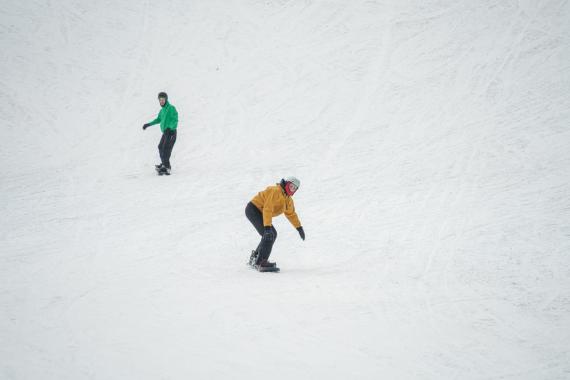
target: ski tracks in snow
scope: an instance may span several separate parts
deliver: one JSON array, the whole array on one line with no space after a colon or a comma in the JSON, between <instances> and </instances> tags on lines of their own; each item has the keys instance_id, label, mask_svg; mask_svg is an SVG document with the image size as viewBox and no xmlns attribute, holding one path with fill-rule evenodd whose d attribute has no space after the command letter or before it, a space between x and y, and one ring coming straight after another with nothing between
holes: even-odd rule
<instances>
[{"instance_id":1,"label":"ski tracks in snow","mask_svg":"<svg viewBox=\"0 0 570 380\"><path fill-rule=\"evenodd\" d=\"M8 7L15 16L3 30L7 43L20 49L1 64L9 69L0 82L13 96L2 95L23 117L8 112L7 140L25 123L25 144L8 145L1 157L17 157L21 171L10 165L0 187L2 198L2 255L1 330L7 361L0 370L17 378L103 378L212 377L256 378L270 370L274 378L420 378L563 378L568 372L568 316L567 229L563 224L568 208L567 162L567 78L561 75L568 47L563 18L568 2L517 3L327 2L235 1L144 3L119 6L60 4ZM280 264L282 273L264 275L250 271L243 262L259 238L242 214L246 203L258 191L287 174L299 175L303 184L295 200L308 237L304 243L283 217L274 221L280 233L272 258ZM181 116L172 177L157 177L153 171L159 134L156 128L142 132L139 126L157 113L156 91L168 91ZM135 358L140 366L124 369L115 365ZM13 75L16 63L28 75Z\"/></svg>"}]
</instances>

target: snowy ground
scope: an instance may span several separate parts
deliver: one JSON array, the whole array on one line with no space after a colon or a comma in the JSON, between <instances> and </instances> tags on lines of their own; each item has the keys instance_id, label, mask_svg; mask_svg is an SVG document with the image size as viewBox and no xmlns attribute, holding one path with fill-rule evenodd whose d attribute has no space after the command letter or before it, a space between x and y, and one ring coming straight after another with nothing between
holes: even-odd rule
<instances>
[{"instance_id":1,"label":"snowy ground","mask_svg":"<svg viewBox=\"0 0 570 380\"><path fill-rule=\"evenodd\" d=\"M569 379L570 372L570 1L453 1L449 0L323 1L247 0L239 1L5 1L0 12L0 156L4 172L0 181L0 379ZM244 216L244 207L256 192L288 175L297 175L303 184L294 199L308 238L304 243L283 216L275 221L279 234L272 257L283 270L278 274L257 274L245 266L249 250L258 244L255 232ZM156 177L152 166L157 162L158 126L143 132L140 127L158 113L157 92L166 90L181 115L171 177Z\"/></svg>"}]
</instances>

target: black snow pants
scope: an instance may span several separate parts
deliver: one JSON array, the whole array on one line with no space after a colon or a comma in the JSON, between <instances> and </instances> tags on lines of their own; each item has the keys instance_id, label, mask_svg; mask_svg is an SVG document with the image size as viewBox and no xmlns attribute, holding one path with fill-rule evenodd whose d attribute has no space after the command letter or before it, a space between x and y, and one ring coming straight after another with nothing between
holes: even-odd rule
<instances>
[{"instance_id":1,"label":"black snow pants","mask_svg":"<svg viewBox=\"0 0 570 380\"><path fill-rule=\"evenodd\" d=\"M277 232L275 228L271 225L271 234L264 235L264 231L263 216L261 211L250 201L245 208L245 214L248 219L252 224L262 238L256 250L258 254L257 264L264 260L267 260L270 256L273 245L277 237Z\"/></svg>"},{"instance_id":2,"label":"black snow pants","mask_svg":"<svg viewBox=\"0 0 570 380\"><path fill-rule=\"evenodd\" d=\"M177 135L177 130L166 129L163 133L158 148L162 164L167 168L171 168L170 162L170 158L174 144L175 144Z\"/></svg>"}]
</instances>

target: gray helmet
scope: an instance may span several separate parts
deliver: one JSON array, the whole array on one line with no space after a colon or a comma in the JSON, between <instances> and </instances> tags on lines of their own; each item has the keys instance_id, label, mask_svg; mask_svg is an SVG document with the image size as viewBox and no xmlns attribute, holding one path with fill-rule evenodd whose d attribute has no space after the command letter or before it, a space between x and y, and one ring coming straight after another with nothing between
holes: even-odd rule
<instances>
[{"instance_id":1,"label":"gray helmet","mask_svg":"<svg viewBox=\"0 0 570 380\"><path fill-rule=\"evenodd\" d=\"M288 196L292 196L298 189L300 186L300 180L293 176L290 176L286 178L281 180L281 185L284 190Z\"/></svg>"},{"instance_id":2,"label":"gray helmet","mask_svg":"<svg viewBox=\"0 0 570 380\"><path fill-rule=\"evenodd\" d=\"M297 188L301 187L300 186L300 180L293 176L288 176L290 177L285 178L285 182L289 182L293 183L296 187Z\"/></svg>"}]
</instances>

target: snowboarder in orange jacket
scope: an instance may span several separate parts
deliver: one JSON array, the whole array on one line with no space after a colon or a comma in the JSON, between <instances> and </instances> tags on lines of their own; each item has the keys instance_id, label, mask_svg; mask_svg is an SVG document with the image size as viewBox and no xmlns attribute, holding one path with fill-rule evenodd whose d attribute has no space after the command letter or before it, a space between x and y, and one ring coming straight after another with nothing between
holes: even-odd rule
<instances>
[{"instance_id":1,"label":"snowboarder in orange jacket","mask_svg":"<svg viewBox=\"0 0 570 380\"><path fill-rule=\"evenodd\" d=\"M284 213L288 220L297 230L301 238L305 241L305 234L298 216L296 212L292 196L296 192L300 185L300 181L294 177L287 177L275 185L271 186L260 192L247 204L245 211L246 216L260 235L261 240L256 250L251 252L250 263L258 269L275 267L275 263L270 263L268 260L274 243L277 237L277 232L275 228L272 224L272 218Z\"/></svg>"}]
</instances>

